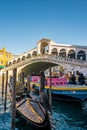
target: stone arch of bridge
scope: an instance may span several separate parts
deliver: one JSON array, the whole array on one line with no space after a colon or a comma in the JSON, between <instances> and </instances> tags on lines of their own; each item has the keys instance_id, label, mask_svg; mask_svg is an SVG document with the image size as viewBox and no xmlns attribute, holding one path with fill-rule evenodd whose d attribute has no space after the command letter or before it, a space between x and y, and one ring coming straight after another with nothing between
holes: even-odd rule
<instances>
[{"instance_id":1,"label":"stone arch of bridge","mask_svg":"<svg viewBox=\"0 0 87 130\"><path fill-rule=\"evenodd\" d=\"M50 68L48 67L60 66L64 66L62 67L66 68L70 70L71 69L72 71L72 66L70 65L69 64L67 68L66 64L58 63L54 62L50 62L47 60L48 61L44 60L46 61L40 61L32 62L23 67L22 67L21 71L25 73L27 76L28 72L30 75L35 75L33 74L38 75L39 75L41 71L45 71L46 70Z\"/></svg>"}]
</instances>

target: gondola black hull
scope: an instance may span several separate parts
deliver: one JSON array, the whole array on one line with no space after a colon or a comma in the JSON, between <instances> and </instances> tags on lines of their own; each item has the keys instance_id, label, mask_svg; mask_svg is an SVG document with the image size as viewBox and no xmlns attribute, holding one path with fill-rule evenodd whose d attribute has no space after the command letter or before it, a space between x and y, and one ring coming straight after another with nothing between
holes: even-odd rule
<instances>
[{"instance_id":1,"label":"gondola black hull","mask_svg":"<svg viewBox=\"0 0 87 130\"><path fill-rule=\"evenodd\" d=\"M31 128L35 130L43 130L48 129L46 130L51 130L51 128L48 115L47 113L45 119L42 123L36 123L31 120L30 120L21 113L20 111L16 110L16 116L20 119L18 120L22 120L20 121L24 123L21 125L26 124L28 125L25 127L30 128ZM28 129L27 128L27 130L28 130Z\"/></svg>"},{"instance_id":2,"label":"gondola black hull","mask_svg":"<svg viewBox=\"0 0 87 130\"><path fill-rule=\"evenodd\" d=\"M49 115L48 113L40 103L38 100L31 98L31 96L29 97L23 98L19 100L19 99L17 100L16 107L16 114L19 115L20 115L21 119L27 122L27 125L28 123L30 127L32 126L34 130L40 130L38 129L42 130L46 129L51 130L51 127Z\"/></svg>"}]
</instances>

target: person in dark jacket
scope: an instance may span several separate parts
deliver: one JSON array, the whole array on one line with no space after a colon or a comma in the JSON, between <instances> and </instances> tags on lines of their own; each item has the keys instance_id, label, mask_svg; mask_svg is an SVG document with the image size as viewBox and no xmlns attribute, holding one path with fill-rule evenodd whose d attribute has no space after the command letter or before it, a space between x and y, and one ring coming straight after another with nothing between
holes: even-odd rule
<instances>
[{"instance_id":1,"label":"person in dark jacket","mask_svg":"<svg viewBox=\"0 0 87 130\"><path fill-rule=\"evenodd\" d=\"M72 74L69 81L70 84L74 84L75 86L76 82L76 78L74 74Z\"/></svg>"}]
</instances>

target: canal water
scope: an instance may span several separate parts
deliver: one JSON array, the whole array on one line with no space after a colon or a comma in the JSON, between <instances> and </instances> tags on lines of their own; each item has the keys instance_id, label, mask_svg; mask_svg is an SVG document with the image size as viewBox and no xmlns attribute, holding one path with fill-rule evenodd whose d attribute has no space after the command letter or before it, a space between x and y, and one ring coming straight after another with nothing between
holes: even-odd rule
<instances>
[{"instance_id":1,"label":"canal water","mask_svg":"<svg viewBox=\"0 0 87 130\"><path fill-rule=\"evenodd\" d=\"M77 102L58 100L52 100L52 112L53 116L56 129L57 130L87 130L87 101L83 102ZM1 92L0 94L0 130L11 130L11 104L9 98L9 94L8 96L7 105L7 109L5 113L4 110L4 100L1 96ZM23 122L19 120L21 119L17 118L16 119L16 126L15 130L33 130L33 129L29 127L27 123L26 124Z\"/></svg>"}]
</instances>

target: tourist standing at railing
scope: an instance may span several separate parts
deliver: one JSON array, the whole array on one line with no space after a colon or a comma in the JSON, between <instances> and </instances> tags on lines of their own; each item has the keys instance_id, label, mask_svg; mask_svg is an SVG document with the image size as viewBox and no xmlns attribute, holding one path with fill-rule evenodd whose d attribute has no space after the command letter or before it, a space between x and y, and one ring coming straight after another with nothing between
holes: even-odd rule
<instances>
[{"instance_id":1,"label":"tourist standing at railing","mask_svg":"<svg viewBox=\"0 0 87 130\"><path fill-rule=\"evenodd\" d=\"M74 84L75 86L76 82L76 78L74 74L71 74L69 81L70 84Z\"/></svg>"},{"instance_id":2,"label":"tourist standing at railing","mask_svg":"<svg viewBox=\"0 0 87 130\"><path fill-rule=\"evenodd\" d=\"M81 85L85 84L85 76L84 78L83 74L78 71L77 72L76 74L77 84Z\"/></svg>"},{"instance_id":3,"label":"tourist standing at railing","mask_svg":"<svg viewBox=\"0 0 87 130\"><path fill-rule=\"evenodd\" d=\"M79 71L77 71L76 74L76 83L77 85L80 84L80 77L79 79L80 75Z\"/></svg>"},{"instance_id":4,"label":"tourist standing at railing","mask_svg":"<svg viewBox=\"0 0 87 130\"><path fill-rule=\"evenodd\" d=\"M87 85L87 74L85 77L85 85Z\"/></svg>"},{"instance_id":5,"label":"tourist standing at railing","mask_svg":"<svg viewBox=\"0 0 87 130\"><path fill-rule=\"evenodd\" d=\"M80 85L86 84L85 83L85 78L81 72L79 79Z\"/></svg>"}]
</instances>

